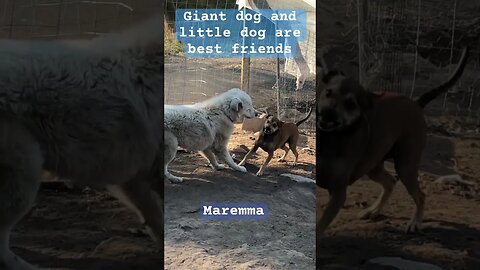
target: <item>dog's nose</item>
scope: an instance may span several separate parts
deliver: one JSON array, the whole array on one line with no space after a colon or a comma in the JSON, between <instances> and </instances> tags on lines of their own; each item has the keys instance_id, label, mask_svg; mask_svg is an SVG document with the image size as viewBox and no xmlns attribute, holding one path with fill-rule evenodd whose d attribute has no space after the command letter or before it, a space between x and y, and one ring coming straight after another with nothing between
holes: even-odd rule
<instances>
[{"instance_id":1,"label":"dog's nose","mask_svg":"<svg viewBox=\"0 0 480 270\"><path fill-rule=\"evenodd\" d=\"M337 120L337 115L335 110L331 108L321 109L320 113L322 120L328 122L332 122Z\"/></svg>"}]
</instances>

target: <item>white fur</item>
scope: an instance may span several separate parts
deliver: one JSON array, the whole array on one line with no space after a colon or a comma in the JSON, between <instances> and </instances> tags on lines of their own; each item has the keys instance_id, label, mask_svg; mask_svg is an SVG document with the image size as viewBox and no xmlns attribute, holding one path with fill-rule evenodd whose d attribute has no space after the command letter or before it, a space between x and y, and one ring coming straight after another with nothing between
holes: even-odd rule
<instances>
[{"instance_id":1,"label":"white fur","mask_svg":"<svg viewBox=\"0 0 480 270\"><path fill-rule=\"evenodd\" d=\"M232 169L242 172L246 172L245 168L236 164L227 150L227 145L234 128L234 123L239 123L245 118L253 118L255 113L250 96L240 89L235 88L203 102L192 105L165 105L164 125L165 129L164 145L165 149L165 177L172 182L178 183L183 181L182 178L174 176L168 172L168 166L175 157L178 146L190 151L199 151L204 157L208 159L211 165L215 169L223 169L225 166L217 162L217 158L225 161Z\"/></svg>"},{"instance_id":2,"label":"white fur","mask_svg":"<svg viewBox=\"0 0 480 270\"><path fill-rule=\"evenodd\" d=\"M50 171L62 178L67 178L79 184L102 187L110 186L116 196L134 209L159 243L163 243L163 182L159 186L158 181L161 176L162 135L163 71L163 41L162 20L160 16L122 33L114 34L87 41L22 41L0 40L0 270L28 270L37 269L12 253L9 242L11 231L16 224L32 207L39 187L42 170Z\"/></svg>"}]
</instances>

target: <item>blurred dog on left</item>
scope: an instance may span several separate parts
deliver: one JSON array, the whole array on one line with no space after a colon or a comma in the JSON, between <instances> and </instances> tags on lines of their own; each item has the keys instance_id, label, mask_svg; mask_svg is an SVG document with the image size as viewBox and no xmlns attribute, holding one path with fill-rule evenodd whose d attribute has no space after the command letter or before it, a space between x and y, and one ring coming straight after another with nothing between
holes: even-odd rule
<instances>
[{"instance_id":1,"label":"blurred dog on left","mask_svg":"<svg viewBox=\"0 0 480 270\"><path fill-rule=\"evenodd\" d=\"M60 177L70 179L76 184L97 187L107 187L111 193L135 211L157 241L163 246L163 174L162 170L163 150L163 44L162 20L159 16L120 33L83 41L20 41L0 40L0 269L15 270L28 270L37 268L18 257L10 250L10 234L15 225L31 209L39 187L42 170L51 171Z\"/></svg>"}]
</instances>

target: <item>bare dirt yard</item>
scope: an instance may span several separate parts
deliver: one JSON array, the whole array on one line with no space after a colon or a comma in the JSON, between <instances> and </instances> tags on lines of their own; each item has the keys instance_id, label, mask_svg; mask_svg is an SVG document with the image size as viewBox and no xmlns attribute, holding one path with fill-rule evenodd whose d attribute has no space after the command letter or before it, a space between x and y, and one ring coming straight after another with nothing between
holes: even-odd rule
<instances>
[{"instance_id":1,"label":"bare dirt yard","mask_svg":"<svg viewBox=\"0 0 480 270\"><path fill-rule=\"evenodd\" d=\"M127 209L107 193L103 191L86 188L68 187L63 182L53 181L45 181L42 186L37 199L37 203L32 210L15 229L11 240L14 251L29 262L45 269L91 270L112 269L110 270L157 269L162 266L162 254L153 241L144 232L135 214Z\"/></svg>"},{"instance_id":2,"label":"bare dirt yard","mask_svg":"<svg viewBox=\"0 0 480 270\"><path fill-rule=\"evenodd\" d=\"M228 170L215 172L206 166L207 162L197 154L180 152L171 169L184 172L185 182L177 185L166 183L165 198L165 269L314 269L315 213L315 184L297 183L279 175L283 173L293 173L314 179L314 156L312 150L315 140L310 136L302 136L299 147L300 163L297 167L292 167L293 155L287 157L287 163L279 163L280 150L272 161L264 177L259 178L254 175L266 156L260 149L258 155L253 157L247 165L249 172L244 174ZM49 269L82 270L107 270L160 269L163 264L161 252L149 236L145 234L135 215L104 191L78 187L69 187L63 181L48 181L43 183L35 206L14 231L12 239L13 250L28 261L41 267ZM201 202L263 202L268 204L270 215L266 221L209 221L201 219L199 211ZM239 160L246 152L241 145L250 147L253 142L250 138L251 133L244 133L238 125L229 146Z\"/></svg>"},{"instance_id":3,"label":"bare dirt yard","mask_svg":"<svg viewBox=\"0 0 480 270\"><path fill-rule=\"evenodd\" d=\"M314 136L302 136L299 148L300 160L296 167L292 167L293 154L287 155L287 163L276 162L283 151L278 151L264 175L260 177L255 176L260 164L265 160L266 154L259 150L257 155L251 158L247 165L248 173L244 174L230 170L214 172L207 164L206 160L195 153L179 153L171 168L187 179L181 184L166 184L165 199L165 269L314 269L315 221L315 183L298 183L279 175L285 173L290 173L314 179ZM268 204L269 218L263 221L233 221L205 220L200 218L200 206L202 202L264 202ZM231 138L229 147L237 162L246 154L246 147L252 147L251 133L246 133L238 126Z\"/></svg>"},{"instance_id":4,"label":"bare dirt yard","mask_svg":"<svg viewBox=\"0 0 480 270\"><path fill-rule=\"evenodd\" d=\"M165 269L313 269L316 256L318 269L380 269L365 265L366 260L381 256L394 256L436 264L444 269L459 270L480 270L480 165L480 139L475 136L460 136L438 131L436 122L429 121L434 130L430 135L421 170L420 182L426 195L425 227L423 233L407 235L402 232L414 208L413 202L399 183L382 216L376 220L358 220L357 213L375 200L380 190L372 181L359 181L350 187L347 202L314 255L315 185L295 182L279 175L286 172L314 178L314 137L302 136L300 147L300 164L295 168L291 166L292 156L288 155L286 164L273 160L264 177L253 176L266 155L261 151L247 163L248 175L227 170L218 172L211 171L204 159L197 154L180 152L172 168L188 179L178 185L166 183L165 200L166 219ZM161 253L147 235L143 233L135 215L103 191L85 188L69 188L61 182L44 182L35 207L15 230L12 239L13 250L27 260L44 268L59 269L158 269L162 264ZM200 218L200 203L209 202L267 202L271 215L267 221L207 221ZM245 133L237 127L229 147L238 160L247 152L242 145L250 147L253 142L249 133ZM466 182L436 182L438 176L459 174ZM321 189L318 195L320 207L324 208L328 194ZM342 265L333 268L327 265Z\"/></svg>"}]
</instances>

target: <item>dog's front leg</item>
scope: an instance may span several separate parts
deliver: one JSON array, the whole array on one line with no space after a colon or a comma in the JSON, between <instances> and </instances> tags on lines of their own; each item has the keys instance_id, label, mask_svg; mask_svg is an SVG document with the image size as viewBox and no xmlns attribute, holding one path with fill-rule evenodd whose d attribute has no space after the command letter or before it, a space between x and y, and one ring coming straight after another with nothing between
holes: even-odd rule
<instances>
[{"instance_id":1,"label":"dog's front leg","mask_svg":"<svg viewBox=\"0 0 480 270\"><path fill-rule=\"evenodd\" d=\"M139 218L141 223L146 227L147 231L153 239L163 248L164 234L164 223L163 200L152 185L153 180L147 178L143 179L140 176L127 182L126 184L122 185L109 186L107 187L111 194L118 199L128 207L135 211Z\"/></svg>"},{"instance_id":2,"label":"dog's front leg","mask_svg":"<svg viewBox=\"0 0 480 270\"><path fill-rule=\"evenodd\" d=\"M215 155L211 149L206 149L203 151L201 151L202 155L209 161L213 169L217 170L221 170L226 168L227 167L223 164L219 164L215 156Z\"/></svg>"},{"instance_id":3,"label":"dog's front leg","mask_svg":"<svg viewBox=\"0 0 480 270\"><path fill-rule=\"evenodd\" d=\"M250 151L246 154L242 161L237 165L242 166L246 163L246 162L249 157L258 150L259 147L256 145L254 145Z\"/></svg>"},{"instance_id":4,"label":"dog's front leg","mask_svg":"<svg viewBox=\"0 0 480 270\"><path fill-rule=\"evenodd\" d=\"M231 168L237 171L243 172L243 173L247 172L246 168L243 166L237 165L228 151L229 150L225 147L227 146L221 146L221 148L215 151L215 153L220 159L225 161Z\"/></svg>"},{"instance_id":5,"label":"dog's front leg","mask_svg":"<svg viewBox=\"0 0 480 270\"><path fill-rule=\"evenodd\" d=\"M260 168L256 175L258 176L262 176L264 171L268 164L271 160L273 157L273 152L269 152L268 155L268 156L265 161Z\"/></svg>"},{"instance_id":6,"label":"dog's front leg","mask_svg":"<svg viewBox=\"0 0 480 270\"><path fill-rule=\"evenodd\" d=\"M319 215L317 215L316 230L318 240L321 237L326 229L337 215L339 211L343 206L345 202L346 198L346 192L347 186L343 184L343 186L329 191L330 197L329 201L320 219L318 220Z\"/></svg>"}]
</instances>

